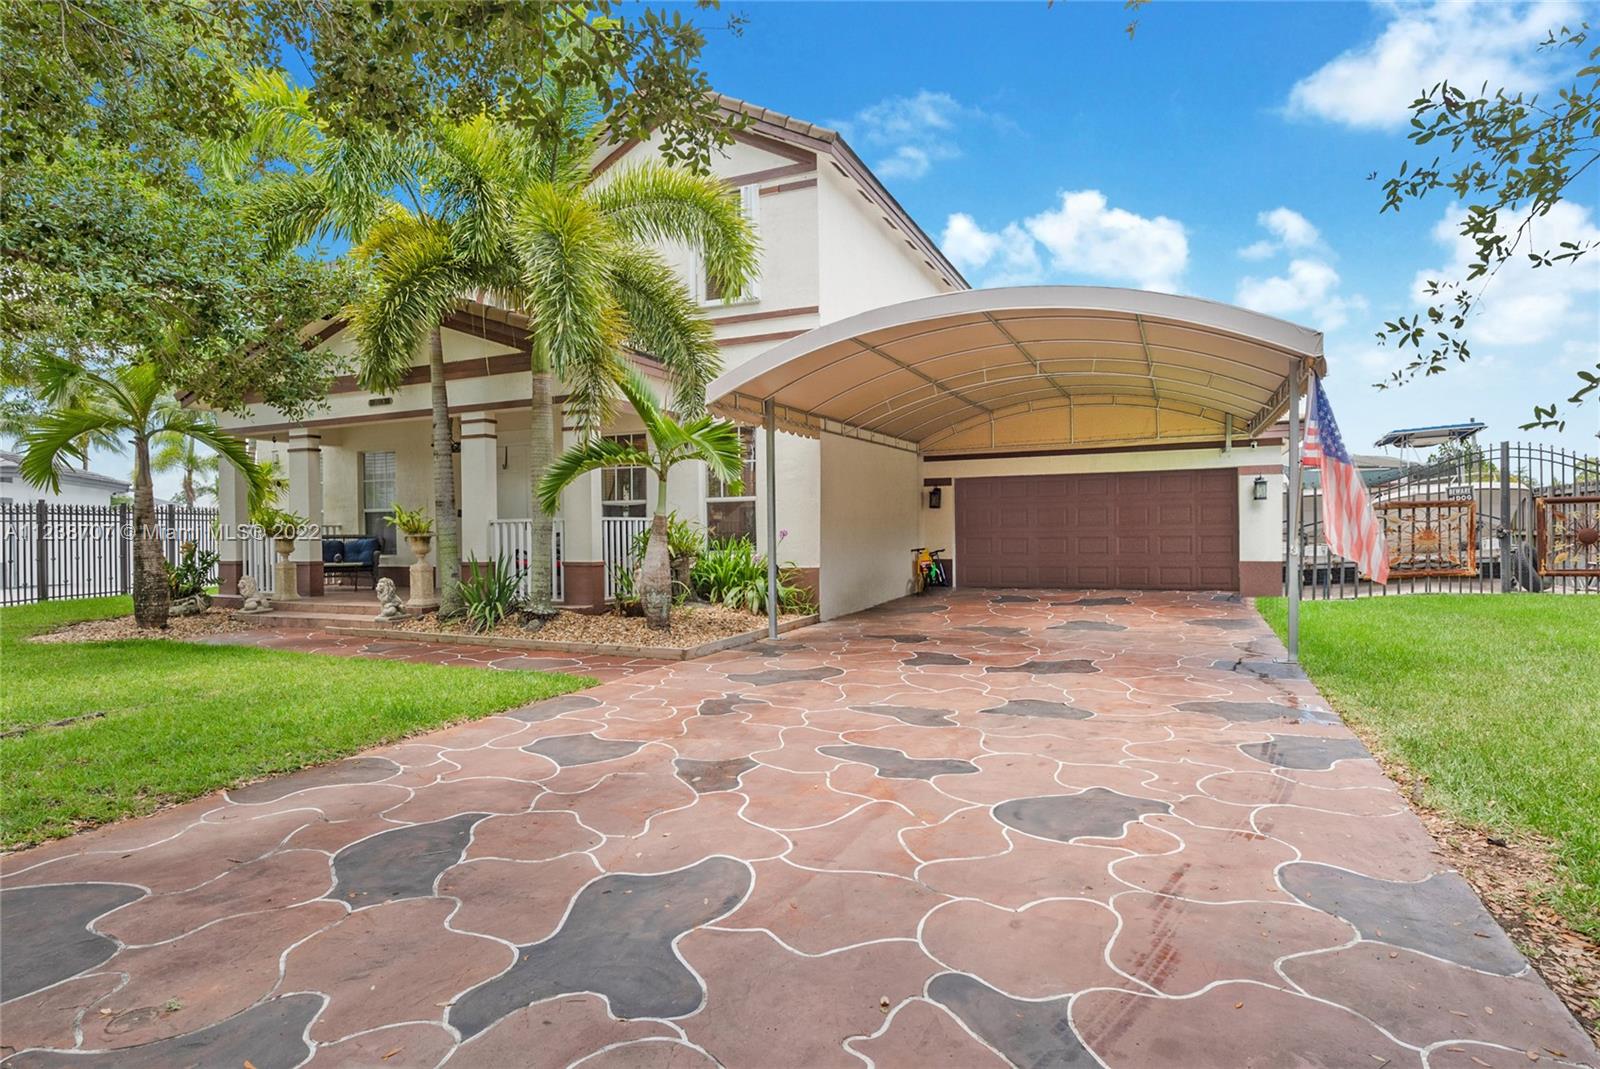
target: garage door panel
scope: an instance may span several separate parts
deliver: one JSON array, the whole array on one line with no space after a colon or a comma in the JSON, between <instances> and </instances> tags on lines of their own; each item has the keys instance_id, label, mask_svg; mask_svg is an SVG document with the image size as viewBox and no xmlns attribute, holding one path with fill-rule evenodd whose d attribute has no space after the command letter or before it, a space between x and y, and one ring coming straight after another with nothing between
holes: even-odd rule
<instances>
[{"instance_id":1,"label":"garage door panel","mask_svg":"<svg viewBox=\"0 0 1600 1069\"><path fill-rule=\"evenodd\" d=\"M1232 468L1190 471L994 477L956 480L957 581L969 586L1118 587L1153 589L1237 589L1237 474Z\"/></svg>"}]
</instances>

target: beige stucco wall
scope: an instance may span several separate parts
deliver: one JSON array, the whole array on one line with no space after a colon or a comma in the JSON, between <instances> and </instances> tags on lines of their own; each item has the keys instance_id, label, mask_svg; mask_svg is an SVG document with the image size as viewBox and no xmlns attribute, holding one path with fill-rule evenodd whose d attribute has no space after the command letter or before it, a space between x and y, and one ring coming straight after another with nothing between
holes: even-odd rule
<instances>
[{"instance_id":1,"label":"beige stucco wall","mask_svg":"<svg viewBox=\"0 0 1600 1069\"><path fill-rule=\"evenodd\" d=\"M911 549L918 544L919 462L914 453L826 433L820 441L821 477L820 540L821 544L820 607L824 619L855 612L906 594L911 569Z\"/></svg>"},{"instance_id":2,"label":"beige stucco wall","mask_svg":"<svg viewBox=\"0 0 1600 1069\"><path fill-rule=\"evenodd\" d=\"M904 234L892 227L880 211L861 197L853 184L830 166L821 169L817 188L819 261L819 303L823 322L829 322L872 309L943 292L951 289L924 262L921 254L908 246Z\"/></svg>"}]
</instances>

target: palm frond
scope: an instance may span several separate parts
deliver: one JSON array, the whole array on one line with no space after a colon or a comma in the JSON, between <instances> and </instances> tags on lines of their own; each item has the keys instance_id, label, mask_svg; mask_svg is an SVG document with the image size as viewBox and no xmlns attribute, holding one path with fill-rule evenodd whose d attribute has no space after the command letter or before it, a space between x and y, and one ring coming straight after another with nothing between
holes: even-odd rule
<instances>
[{"instance_id":1,"label":"palm frond","mask_svg":"<svg viewBox=\"0 0 1600 1069\"><path fill-rule=\"evenodd\" d=\"M442 225L413 220L410 226L396 225L386 233L383 246L365 250L372 268L372 278L347 313L358 344L358 380L363 388L381 393L394 389L411 366L423 341L455 303L463 285L448 232Z\"/></svg>"},{"instance_id":2,"label":"palm frond","mask_svg":"<svg viewBox=\"0 0 1600 1069\"><path fill-rule=\"evenodd\" d=\"M25 481L34 486L60 493L60 468L67 460L85 460L79 441L95 436L131 432L135 429L123 414L107 409L70 408L47 413L37 418L21 441L22 453L19 470Z\"/></svg>"},{"instance_id":3,"label":"palm frond","mask_svg":"<svg viewBox=\"0 0 1600 1069\"><path fill-rule=\"evenodd\" d=\"M617 380L617 387L643 423L647 436L657 450L665 452L675 447L679 437L675 422L662 409L655 393L648 381L636 367L629 365L623 369Z\"/></svg>"},{"instance_id":4,"label":"palm frond","mask_svg":"<svg viewBox=\"0 0 1600 1069\"><path fill-rule=\"evenodd\" d=\"M730 421L708 417L702 417L681 426L682 443L681 448L696 459L702 460L716 477L729 484L739 482L743 472L744 458L738 427ZM746 492L753 492L753 488L745 488Z\"/></svg>"},{"instance_id":5,"label":"palm frond","mask_svg":"<svg viewBox=\"0 0 1600 1069\"><path fill-rule=\"evenodd\" d=\"M312 173L289 173L270 177L252 188L244 199L244 219L261 232L268 256L278 257L333 228L329 190L323 176Z\"/></svg>"},{"instance_id":6,"label":"palm frond","mask_svg":"<svg viewBox=\"0 0 1600 1069\"><path fill-rule=\"evenodd\" d=\"M649 452L614 439L595 437L584 440L565 450L551 462L537 489L540 506L546 514L553 515L559 507L560 495L572 482L585 473L603 468L649 466L655 463Z\"/></svg>"},{"instance_id":7,"label":"palm frond","mask_svg":"<svg viewBox=\"0 0 1600 1069\"><path fill-rule=\"evenodd\" d=\"M464 122L439 125L435 137L435 151L428 154L423 168L440 217L450 222L463 257L478 261L491 262L504 243L513 199L533 179L528 167L533 156L516 132L484 114Z\"/></svg>"},{"instance_id":8,"label":"palm frond","mask_svg":"<svg viewBox=\"0 0 1600 1069\"><path fill-rule=\"evenodd\" d=\"M595 432L608 420L621 363L619 352L625 320L611 290L609 268L617 248L615 233L586 200L552 184L540 183L530 188L520 201L511 226L511 244L521 269L526 311L531 318L534 345L568 387L568 410L583 431Z\"/></svg>"},{"instance_id":9,"label":"palm frond","mask_svg":"<svg viewBox=\"0 0 1600 1069\"><path fill-rule=\"evenodd\" d=\"M587 192L597 209L632 241L643 244L670 243L685 245L699 254L708 277L726 294L741 293L755 277L760 255L758 238L743 212L738 192L716 179L656 160L631 166Z\"/></svg>"},{"instance_id":10,"label":"palm frond","mask_svg":"<svg viewBox=\"0 0 1600 1069\"><path fill-rule=\"evenodd\" d=\"M681 415L693 416L704 410L705 388L721 369L721 358L712 327L672 268L650 248L629 247L619 250L611 266L613 291L626 317L631 343L663 362L673 384L673 408Z\"/></svg>"},{"instance_id":11,"label":"palm frond","mask_svg":"<svg viewBox=\"0 0 1600 1069\"><path fill-rule=\"evenodd\" d=\"M182 410L171 416L157 430L158 434L178 436L198 442L213 450L221 460L227 461L245 481L248 491L248 504L251 511L265 505L274 487L270 470L255 461L244 441L220 429L205 414Z\"/></svg>"}]
</instances>

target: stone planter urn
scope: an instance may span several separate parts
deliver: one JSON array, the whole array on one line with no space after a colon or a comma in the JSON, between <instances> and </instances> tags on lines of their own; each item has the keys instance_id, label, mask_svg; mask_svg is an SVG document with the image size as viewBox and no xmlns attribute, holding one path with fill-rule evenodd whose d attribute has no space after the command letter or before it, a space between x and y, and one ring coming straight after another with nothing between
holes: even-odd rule
<instances>
[{"instance_id":1,"label":"stone planter urn","mask_svg":"<svg viewBox=\"0 0 1600 1069\"><path fill-rule=\"evenodd\" d=\"M409 597L404 606L410 612L430 611L437 608L439 603L435 588L433 567L427 558L431 548L433 536L429 534L406 534L406 540L417 559L409 568Z\"/></svg>"},{"instance_id":2,"label":"stone planter urn","mask_svg":"<svg viewBox=\"0 0 1600 1069\"><path fill-rule=\"evenodd\" d=\"M290 559L295 545L295 539L291 537L274 537L274 547L278 557L274 565L275 585L275 597L281 601L297 600L299 596L297 590L297 571L295 563Z\"/></svg>"}]
</instances>

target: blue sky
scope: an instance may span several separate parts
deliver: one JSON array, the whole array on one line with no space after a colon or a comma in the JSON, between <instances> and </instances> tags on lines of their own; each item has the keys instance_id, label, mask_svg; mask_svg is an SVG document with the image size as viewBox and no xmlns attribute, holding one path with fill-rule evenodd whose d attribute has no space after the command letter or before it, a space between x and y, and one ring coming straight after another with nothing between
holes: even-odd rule
<instances>
[{"instance_id":1,"label":"blue sky","mask_svg":"<svg viewBox=\"0 0 1600 1069\"><path fill-rule=\"evenodd\" d=\"M1247 305L1325 330L1330 364L1329 391L1347 438L1363 447L1390 428L1478 417L1489 424L1486 438L1518 437L1534 403L1570 395L1576 370L1600 359L1600 253L1574 269L1507 271L1487 290L1472 365L1386 393L1371 388L1397 360L1372 337L1385 318L1422 306L1411 296L1418 277L1442 274L1462 253L1442 227L1451 203L1445 198L1380 216L1381 180L1419 152L1404 139L1409 102L1437 78L1549 90L1553 72L1534 47L1551 27L1597 14L1574 4L1150 3L1130 41L1121 3L732 3L699 18L708 31L707 68L718 90L838 128L976 286L1039 281L1149 286ZM1591 399L1562 433L1534 432L1543 440L1594 450L1600 404ZM1556 223L1595 238L1600 178L1600 172ZM740 37L722 27L729 13L747 18Z\"/></svg>"}]
</instances>

